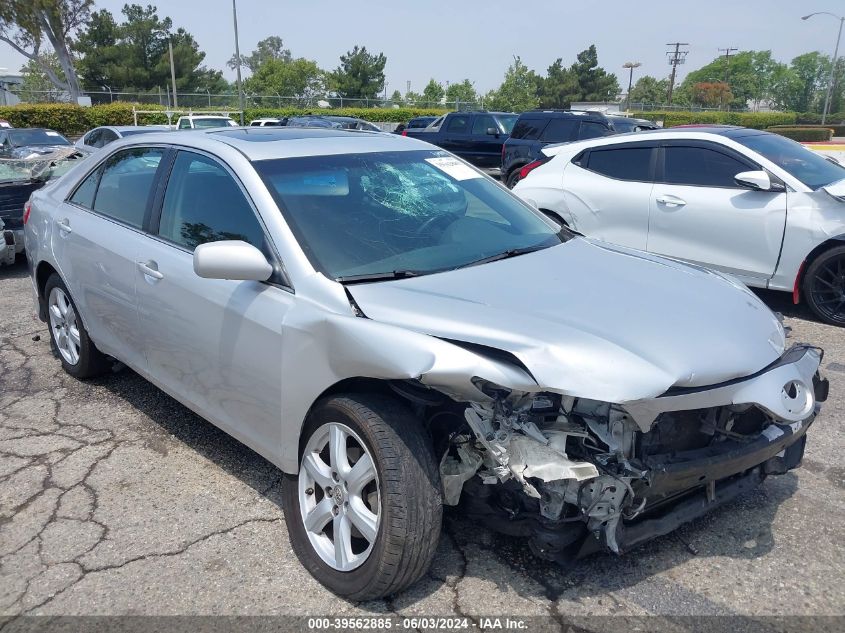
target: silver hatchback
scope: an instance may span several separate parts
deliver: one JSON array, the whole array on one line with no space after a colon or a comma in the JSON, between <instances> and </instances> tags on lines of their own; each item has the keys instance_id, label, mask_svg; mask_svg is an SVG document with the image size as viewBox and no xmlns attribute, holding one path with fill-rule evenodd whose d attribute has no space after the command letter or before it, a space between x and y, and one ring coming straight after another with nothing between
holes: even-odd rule
<instances>
[{"instance_id":1,"label":"silver hatchback","mask_svg":"<svg viewBox=\"0 0 845 633\"><path fill-rule=\"evenodd\" d=\"M562 561L600 548L619 553L695 518L770 476L799 465L807 432L828 389L818 370L822 351L807 345L788 346L781 322L742 284L711 271L586 239L559 227L470 165L424 142L395 135L327 129L249 128L141 136L115 142L32 196L24 227L38 313L49 325L51 342L64 368L79 379L94 376L119 360L283 470L284 508L291 544L305 567L334 592L356 600L384 596L405 588L427 571L440 535L442 505L458 505L478 522L522 536L539 556Z\"/></svg>"}]
</instances>

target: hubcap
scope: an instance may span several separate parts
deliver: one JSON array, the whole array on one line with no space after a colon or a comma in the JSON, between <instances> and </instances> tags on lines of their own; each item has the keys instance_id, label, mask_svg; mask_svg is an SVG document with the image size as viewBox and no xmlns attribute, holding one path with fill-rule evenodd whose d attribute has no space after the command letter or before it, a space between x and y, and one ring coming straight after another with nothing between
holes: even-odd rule
<instances>
[{"instance_id":1,"label":"hubcap","mask_svg":"<svg viewBox=\"0 0 845 633\"><path fill-rule=\"evenodd\" d=\"M373 459L360 437L350 428L340 423L327 423L316 430L306 445L299 474L298 486L301 515L311 545L326 564L339 571L351 571L365 562L370 554L376 540L380 523L380 497L379 484Z\"/></svg>"},{"instance_id":2,"label":"hubcap","mask_svg":"<svg viewBox=\"0 0 845 633\"><path fill-rule=\"evenodd\" d=\"M49 294L48 303L49 322L53 337L59 352L64 360L71 365L76 365L80 357L80 333L76 315L72 304L64 291L60 288L54 287Z\"/></svg>"},{"instance_id":3,"label":"hubcap","mask_svg":"<svg viewBox=\"0 0 845 633\"><path fill-rule=\"evenodd\" d=\"M813 280L811 291L815 304L822 313L834 322L845 323L845 255L828 261L818 270Z\"/></svg>"}]
</instances>

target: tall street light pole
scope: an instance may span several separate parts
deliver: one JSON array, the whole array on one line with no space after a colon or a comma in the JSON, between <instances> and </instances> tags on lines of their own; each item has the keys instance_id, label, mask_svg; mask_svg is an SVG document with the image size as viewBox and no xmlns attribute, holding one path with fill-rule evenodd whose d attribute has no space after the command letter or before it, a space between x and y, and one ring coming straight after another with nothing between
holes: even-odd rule
<instances>
[{"instance_id":1,"label":"tall street light pole","mask_svg":"<svg viewBox=\"0 0 845 633\"><path fill-rule=\"evenodd\" d=\"M629 83L628 87L627 96L626 112L630 111L631 98L630 94L632 86L632 78L633 70L643 65L639 62L626 62L623 66L623 68L629 69Z\"/></svg>"},{"instance_id":2,"label":"tall street light pole","mask_svg":"<svg viewBox=\"0 0 845 633\"><path fill-rule=\"evenodd\" d=\"M240 121L243 126L244 120L244 96L242 87L241 64L241 58L239 50L239 44L237 16L236 0L232 0L233 8L233 17L235 44L237 86L240 112Z\"/></svg>"},{"instance_id":3,"label":"tall street light pole","mask_svg":"<svg viewBox=\"0 0 845 633\"><path fill-rule=\"evenodd\" d=\"M834 52L831 65L831 69L828 84L825 102L822 115L821 124L824 126L830 103L838 54L838 50L843 27L843 23L845 23L845 18L829 12L815 12L800 18L805 21L816 15L827 15L838 19L840 23Z\"/></svg>"}]
</instances>

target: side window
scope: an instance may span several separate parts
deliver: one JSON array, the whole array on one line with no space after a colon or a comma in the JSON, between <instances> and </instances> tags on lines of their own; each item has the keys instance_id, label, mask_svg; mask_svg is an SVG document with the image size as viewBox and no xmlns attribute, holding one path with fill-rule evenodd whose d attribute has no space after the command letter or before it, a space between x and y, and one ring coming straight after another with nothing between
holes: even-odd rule
<instances>
[{"instance_id":1,"label":"side window","mask_svg":"<svg viewBox=\"0 0 845 633\"><path fill-rule=\"evenodd\" d=\"M606 126L596 122L586 121L582 121L580 127L578 138L581 139L588 139L606 136L612 134L612 131L607 128Z\"/></svg>"},{"instance_id":2,"label":"side window","mask_svg":"<svg viewBox=\"0 0 845 633\"><path fill-rule=\"evenodd\" d=\"M447 132L458 133L469 133L470 129L469 124L470 120L470 116L454 116L449 122L447 128Z\"/></svg>"},{"instance_id":3,"label":"side window","mask_svg":"<svg viewBox=\"0 0 845 633\"><path fill-rule=\"evenodd\" d=\"M589 155L587 169L609 177L620 180L650 182L650 170L652 147L617 147L610 149L591 149Z\"/></svg>"},{"instance_id":4,"label":"side window","mask_svg":"<svg viewBox=\"0 0 845 633\"><path fill-rule=\"evenodd\" d=\"M516 124L511 134L511 138L515 139L532 140L537 140L548 122L548 120L542 119L520 119Z\"/></svg>"},{"instance_id":5,"label":"side window","mask_svg":"<svg viewBox=\"0 0 845 633\"><path fill-rule=\"evenodd\" d=\"M71 202L87 209L93 208L94 198L101 173L103 168L98 168L87 177L77 188L69 200Z\"/></svg>"},{"instance_id":6,"label":"side window","mask_svg":"<svg viewBox=\"0 0 845 633\"><path fill-rule=\"evenodd\" d=\"M489 116L476 116L471 130L473 135L486 135L488 128L493 128L498 131L499 129L493 117Z\"/></svg>"},{"instance_id":7,"label":"side window","mask_svg":"<svg viewBox=\"0 0 845 633\"><path fill-rule=\"evenodd\" d=\"M186 119L181 119L178 125L178 129L190 129L191 127L190 120Z\"/></svg>"},{"instance_id":8,"label":"side window","mask_svg":"<svg viewBox=\"0 0 845 633\"><path fill-rule=\"evenodd\" d=\"M557 118L551 120L543 132L541 138L543 142L555 143L560 142L566 142L571 141L579 121L569 118Z\"/></svg>"},{"instance_id":9,"label":"side window","mask_svg":"<svg viewBox=\"0 0 845 633\"><path fill-rule=\"evenodd\" d=\"M117 152L108 160L103 169L93 206L95 212L137 228L142 228L156 172L165 150L160 148L135 148Z\"/></svg>"},{"instance_id":10,"label":"side window","mask_svg":"<svg viewBox=\"0 0 845 633\"><path fill-rule=\"evenodd\" d=\"M224 240L243 240L265 251L263 230L251 206L233 177L217 162L204 156L188 152L179 152L173 165L164 199L159 231L161 237L191 250L203 243Z\"/></svg>"},{"instance_id":11,"label":"side window","mask_svg":"<svg viewBox=\"0 0 845 633\"><path fill-rule=\"evenodd\" d=\"M102 132L100 139L100 143L97 147L102 147L118 139L117 134L111 130L105 129Z\"/></svg>"},{"instance_id":12,"label":"side window","mask_svg":"<svg viewBox=\"0 0 845 633\"><path fill-rule=\"evenodd\" d=\"M722 152L702 147L669 146L664 148L664 175L662 182L676 184L729 188L738 188L733 178L737 173L749 170L750 166Z\"/></svg>"},{"instance_id":13,"label":"side window","mask_svg":"<svg viewBox=\"0 0 845 633\"><path fill-rule=\"evenodd\" d=\"M87 134L83 143L92 147L101 147L97 144L100 138L101 134L101 129L95 129Z\"/></svg>"}]
</instances>

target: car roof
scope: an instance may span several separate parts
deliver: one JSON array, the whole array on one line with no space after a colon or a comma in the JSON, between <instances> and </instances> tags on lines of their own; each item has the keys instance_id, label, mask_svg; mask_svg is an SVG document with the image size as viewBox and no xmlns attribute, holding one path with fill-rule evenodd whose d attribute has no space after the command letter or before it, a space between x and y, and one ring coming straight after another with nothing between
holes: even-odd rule
<instances>
[{"instance_id":1,"label":"car roof","mask_svg":"<svg viewBox=\"0 0 845 633\"><path fill-rule=\"evenodd\" d=\"M716 136L734 139L760 135L770 135L770 132L734 126L703 126L701 127L677 128L662 128L614 135L589 139L579 140L567 143L560 143L546 146L543 151L556 149L567 154L576 153L584 149L620 143L637 142L652 140L670 140L674 139L693 140L711 140ZM554 154L560 153L554 150Z\"/></svg>"},{"instance_id":2,"label":"car roof","mask_svg":"<svg viewBox=\"0 0 845 633\"><path fill-rule=\"evenodd\" d=\"M568 110L550 109L542 110L538 109L536 110L531 110L520 113L519 119L530 119L563 118L575 117L582 118L589 118L593 117L599 120L606 120L607 116L603 113L598 111L580 110Z\"/></svg>"},{"instance_id":3,"label":"car roof","mask_svg":"<svg viewBox=\"0 0 845 633\"><path fill-rule=\"evenodd\" d=\"M181 131L178 135L168 132L162 132L130 137L131 142L117 141L120 147L151 143L173 144L183 146L191 146L212 151L215 144L219 143L236 149L251 161L281 158L328 155L351 153L367 153L397 151L438 150L440 149L423 141L399 135L365 130L348 130L337 128L279 127L245 126L239 127Z\"/></svg>"}]
</instances>

